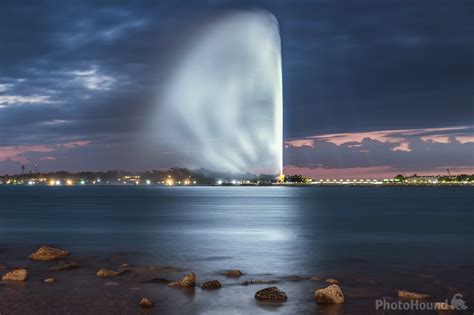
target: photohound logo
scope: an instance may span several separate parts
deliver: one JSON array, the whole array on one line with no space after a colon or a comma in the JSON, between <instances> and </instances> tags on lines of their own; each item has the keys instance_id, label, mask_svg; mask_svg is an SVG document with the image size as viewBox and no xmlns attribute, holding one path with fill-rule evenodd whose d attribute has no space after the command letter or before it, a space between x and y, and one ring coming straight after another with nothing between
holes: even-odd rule
<instances>
[{"instance_id":1,"label":"photohound logo","mask_svg":"<svg viewBox=\"0 0 474 315\"><path fill-rule=\"evenodd\" d=\"M468 308L465 301L462 299L463 295L459 293L455 294L451 300L450 306L451 305L457 310L467 310ZM447 299L446 302L447 304Z\"/></svg>"},{"instance_id":2,"label":"photohound logo","mask_svg":"<svg viewBox=\"0 0 474 315\"><path fill-rule=\"evenodd\" d=\"M428 301L416 299L408 300L388 301L384 299L377 299L375 302L375 306L376 310L391 311L409 311L418 310L422 311L431 310L457 310L464 311L468 310L468 307L463 299L463 295L457 292L450 300L446 299L444 303L438 302Z\"/></svg>"}]
</instances>

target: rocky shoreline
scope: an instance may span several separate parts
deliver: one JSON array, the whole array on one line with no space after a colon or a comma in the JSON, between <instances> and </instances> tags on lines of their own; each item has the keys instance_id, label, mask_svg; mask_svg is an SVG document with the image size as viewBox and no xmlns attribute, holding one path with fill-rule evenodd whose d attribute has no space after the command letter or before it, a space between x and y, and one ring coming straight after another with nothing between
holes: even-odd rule
<instances>
[{"instance_id":1,"label":"rocky shoreline","mask_svg":"<svg viewBox=\"0 0 474 315\"><path fill-rule=\"evenodd\" d=\"M41 276L44 285L50 287L58 285L58 278L62 282L75 272L82 271L81 275L94 276L105 281L103 285L111 287L117 286L122 282L129 286L129 290L140 290L136 287L142 284L150 284L163 285L170 288L190 290L193 295L200 293L195 291L197 286L202 292L225 291L228 287L239 285L252 291L256 303L283 305L293 297L278 286L286 281L295 282L306 281L317 284L318 288L306 292L307 297L312 296L314 305L340 305L346 303L348 299L344 293L344 282L330 277L326 278L320 275L302 276L288 276L283 279L276 279L270 276L240 280L245 275L245 271L234 269L215 273L227 279L225 285L218 279L200 278L199 274L171 267L161 266L135 266L125 262L114 267L97 265L94 272L94 267L86 262L87 266L82 266L75 258L71 258L71 252L60 248L48 246L42 246L28 257L30 263L25 266L0 266L0 272L2 276L2 284L6 285L25 284L31 282L30 275ZM409 290L395 290L392 299L410 300L433 299L430 295L424 292L417 292ZM134 307L147 309L154 308L160 309L160 304L152 294L143 295L137 298ZM436 304L436 309L440 311L453 310L452 306L441 300L433 300ZM179 277L175 276L182 273L186 275ZM67 282L62 284L67 287Z\"/></svg>"}]
</instances>

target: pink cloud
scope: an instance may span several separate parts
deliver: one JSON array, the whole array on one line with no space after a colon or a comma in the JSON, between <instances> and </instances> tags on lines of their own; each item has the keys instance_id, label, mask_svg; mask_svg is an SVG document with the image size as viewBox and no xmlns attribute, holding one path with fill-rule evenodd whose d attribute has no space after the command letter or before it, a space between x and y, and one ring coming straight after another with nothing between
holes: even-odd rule
<instances>
[{"instance_id":1,"label":"pink cloud","mask_svg":"<svg viewBox=\"0 0 474 315\"><path fill-rule=\"evenodd\" d=\"M429 141L437 143L450 143L451 139L449 135L433 135L431 136L425 136L420 138L424 141ZM462 144L473 142L474 142L474 135L457 135L453 137L455 138L454 139Z\"/></svg>"},{"instance_id":2,"label":"pink cloud","mask_svg":"<svg viewBox=\"0 0 474 315\"><path fill-rule=\"evenodd\" d=\"M308 146L312 147L314 146L313 141L313 139L298 139L294 140L286 141L285 144L286 146L290 145L294 147Z\"/></svg>"},{"instance_id":3,"label":"pink cloud","mask_svg":"<svg viewBox=\"0 0 474 315\"><path fill-rule=\"evenodd\" d=\"M408 149L408 142L406 142L406 137L420 135L427 133L467 130L470 127L462 126L460 127L428 128L412 129L386 130L364 132L344 133L327 134L310 136L305 138L286 141L285 144L293 146L302 146L311 143L312 139L321 140L339 145L347 143L360 143L367 138L384 143L407 143L397 150L404 150ZM445 140L445 135L434 135L430 136L422 136L421 139L425 141L433 141L440 142ZM474 137L467 137L473 141L474 141ZM449 136L447 140L449 141Z\"/></svg>"},{"instance_id":4,"label":"pink cloud","mask_svg":"<svg viewBox=\"0 0 474 315\"><path fill-rule=\"evenodd\" d=\"M287 160L289 165L285 166L285 174L302 174L314 178L346 179L351 178L365 179L372 178L390 178L404 171L407 175L415 173L425 175L445 174L448 167L452 174L469 173L474 173L474 166L459 167L459 165L468 165L472 160L472 151L466 143L474 143L473 126L463 126L459 127L407 129L315 135L299 139L293 139L285 142L285 149ZM443 151L443 147L452 150L451 154ZM451 163L455 167L443 166ZM416 150L416 154L409 154Z\"/></svg>"},{"instance_id":5,"label":"pink cloud","mask_svg":"<svg viewBox=\"0 0 474 315\"><path fill-rule=\"evenodd\" d=\"M470 135L468 136L456 136L455 139L461 143L463 144L466 143L470 142L468 143L474 142L474 135Z\"/></svg>"},{"instance_id":6,"label":"pink cloud","mask_svg":"<svg viewBox=\"0 0 474 315\"><path fill-rule=\"evenodd\" d=\"M317 136L313 136L309 138L323 140L338 145L355 142L360 143L362 142L362 140L367 138L381 142L385 142L396 143L403 141L403 138L393 136L393 131L374 131L370 132L348 133L332 134Z\"/></svg>"},{"instance_id":7,"label":"pink cloud","mask_svg":"<svg viewBox=\"0 0 474 315\"><path fill-rule=\"evenodd\" d=\"M409 146L409 143L407 142L402 142L397 146L392 148L391 150L394 151L403 151L408 152L412 151Z\"/></svg>"},{"instance_id":8,"label":"pink cloud","mask_svg":"<svg viewBox=\"0 0 474 315\"><path fill-rule=\"evenodd\" d=\"M369 139L383 143L392 143L397 145L390 149L393 151L403 151L408 152L412 151L410 147L409 137L414 137L420 134L420 139L426 142L449 143L452 141L449 135L446 134L447 131L454 132L452 135L456 141L461 143L474 142L474 136L458 134L463 131L467 131L472 127L466 126L459 127L430 128L410 129L387 130L363 132L345 133L341 133L318 135L311 136L299 139L293 139L285 142L285 147L291 146L296 147L309 146L314 147L313 140L320 140L339 145L350 143L349 147L356 147L365 139ZM423 136L423 134L430 133L436 133L438 132L442 134Z\"/></svg>"},{"instance_id":9,"label":"pink cloud","mask_svg":"<svg viewBox=\"0 0 474 315\"><path fill-rule=\"evenodd\" d=\"M24 157L20 155L29 152L50 152L55 151L55 147L44 145L34 145L30 146L16 146L0 147L0 162L9 159L21 163L26 163L29 161Z\"/></svg>"},{"instance_id":10,"label":"pink cloud","mask_svg":"<svg viewBox=\"0 0 474 315\"><path fill-rule=\"evenodd\" d=\"M22 154L36 152L43 153L47 153L56 151L62 148L66 148L67 149L85 146L91 143L91 141L74 141L72 142L68 142L56 145L41 145L19 146L10 146L0 147L0 161L11 160L16 162L25 164L30 161ZM56 158L49 156L44 157L40 159L44 160L51 160Z\"/></svg>"},{"instance_id":11,"label":"pink cloud","mask_svg":"<svg viewBox=\"0 0 474 315\"><path fill-rule=\"evenodd\" d=\"M450 141L449 136L443 135L433 135L429 136L426 136L419 138L426 142L430 141L436 143L446 143L444 144L450 143Z\"/></svg>"}]
</instances>

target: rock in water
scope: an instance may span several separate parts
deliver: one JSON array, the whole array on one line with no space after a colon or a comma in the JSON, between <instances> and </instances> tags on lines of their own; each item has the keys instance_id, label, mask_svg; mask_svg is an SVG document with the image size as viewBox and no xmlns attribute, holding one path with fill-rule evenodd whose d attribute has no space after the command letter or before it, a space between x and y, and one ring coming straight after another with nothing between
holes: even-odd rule
<instances>
[{"instance_id":1,"label":"rock in water","mask_svg":"<svg viewBox=\"0 0 474 315\"><path fill-rule=\"evenodd\" d=\"M81 266L79 264L75 263L67 263L69 264L59 265L49 269L52 271L57 271L72 270L77 269Z\"/></svg>"},{"instance_id":2,"label":"rock in water","mask_svg":"<svg viewBox=\"0 0 474 315\"><path fill-rule=\"evenodd\" d=\"M287 300L287 294L276 287L268 287L261 290L257 291L254 298L260 301L267 301L282 302Z\"/></svg>"},{"instance_id":3,"label":"rock in water","mask_svg":"<svg viewBox=\"0 0 474 315\"><path fill-rule=\"evenodd\" d=\"M239 277L243 274L242 273L240 270L236 269L237 270L230 270L225 272L225 275L229 277Z\"/></svg>"},{"instance_id":4,"label":"rock in water","mask_svg":"<svg viewBox=\"0 0 474 315\"><path fill-rule=\"evenodd\" d=\"M216 289L221 288L221 283L217 280L212 280L210 281L209 281L202 283L200 287L203 289Z\"/></svg>"},{"instance_id":5,"label":"rock in water","mask_svg":"<svg viewBox=\"0 0 474 315\"><path fill-rule=\"evenodd\" d=\"M153 307L153 303L148 299L146 298L142 298L140 302L139 301L139 306L143 308L149 308Z\"/></svg>"},{"instance_id":6,"label":"rock in water","mask_svg":"<svg viewBox=\"0 0 474 315\"><path fill-rule=\"evenodd\" d=\"M28 278L28 274L26 269L15 269L11 271L2 276L2 280L7 281L26 281Z\"/></svg>"},{"instance_id":7,"label":"rock in water","mask_svg":"<svg viewBox=\"0 0 474 315\"><path fill-rule=\"evenodd\" d=\"M194 272L192 272L181 279L181 280L169 283L168 286L173 287L195 287L196 277Z\"/></svg>"},{"instance_id":8,"label":"rock in water","mask_svg":"<svg viewBox=\"0 0 474 315\"><path fill-rule=\"evenodd\" d=\"M41 246L37 251L28 256L30 259L44 261L54 260L62 258L70 255L70 252L68 251L57 248L46 246Z\"/></svg>"},{"instance_id":9,"label":"rock in water","mask_svg":"<svg viewBox=\"0 0 474 315\"><path fill-rule=\"evenodd\" d=\"M55 282L55 279L53 278L48 278L44 279L44 282L48 284L51 284Z\"/></svg>"},{"instance_id":10,"label":"rock in water","mask_svg":"<svg viewBox=\"0 0 474 315\"><path fill-rule=\"evenodd\" d=\"M430 297L429 295L415 292L413 292L405 290L400 290L398 291L398 295L400 298L409 299L425 299Z\"/></svg>"},{"instance_id":11,"label":"rock in water","mask_svg":"<svg viewBox=\"0 0 474 315\"><path fill-rule=\"evenodd\" d=\"M312 281L322 281L322 278L318 276L313 276L309 279Z\"/></svg>"},{"instance_id":12,"label":"rock in water","mask_svg":"<svg viewBox=\"0 0 474 315\"><path fill-rule=\"evenodd\" d=\"M112 277L117 276L121 273L120 272L111 270L103 269L99 269L101 270L97 271L96 275L100 277Z\"/></svg>"},{"instance_id":13,"label":"rock in water","mask_svg":"<svg viewBox=\"0 0 474 315\"><path fill-rule=\"evenodd\" d=\"M317 303L324 304L339 304L344 302L344 296L340 288L337 284L333 284L325 288L319 289L315 291L315 299Z\"/></svg>"}]
</instances>

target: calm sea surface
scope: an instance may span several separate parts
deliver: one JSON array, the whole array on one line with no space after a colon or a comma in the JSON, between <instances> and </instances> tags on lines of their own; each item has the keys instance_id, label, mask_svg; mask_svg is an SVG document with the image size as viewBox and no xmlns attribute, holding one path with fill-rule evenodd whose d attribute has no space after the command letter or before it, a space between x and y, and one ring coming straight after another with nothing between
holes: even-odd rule
<instances>
[{"instance_id":1,"label":"calm sea surface","mask_svg":"<svg viewBox=\"0 0 474 315\"><path fill-rule=\"evenodd\" d=\"M302 277L316 275L339 278L350 302L344 306L365 310L374 297L391 294L392 290L401 287L429 291L440 298L460 290L471 300L474 283L474 196L472 188L452 187L443 188L425 187L297 187L165 187L141 186L26 187L0 186L0 245L9 250L0 251L0 260L17 259L19 263L24 255L19 249L33 249L42 244L50 244L65 248L80 256L101 257L120 255L133 264L178 266L187 271L195 271L201 279L220 278L225 283L230 281L219 277L223 270L237 268L246 273L243 279L272 278L280 280L279 287L288 293L289 299L284 306L277 308L257 305L252 297L258 286L233 288L232 294L238 298L225 297L224 288L218 293L223 305L209 296L194 297L180 302L186 312L209 313L226 310L293 313L318 311L312 298L316 284L309 281L290 281ZM205 309L210 301L215 301L211 309ZM168 303L164 309L177 311Z\"/></svg>"}]
</instances>

